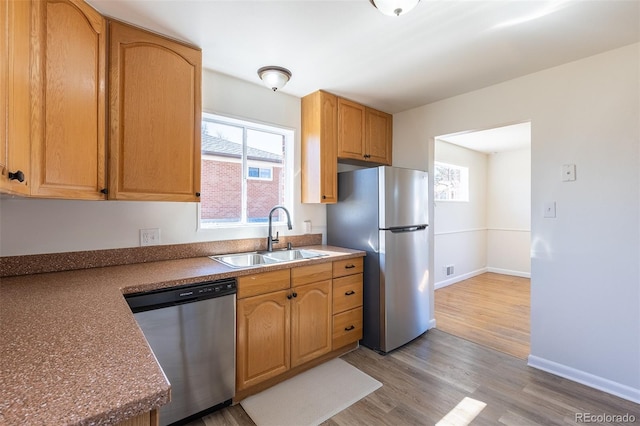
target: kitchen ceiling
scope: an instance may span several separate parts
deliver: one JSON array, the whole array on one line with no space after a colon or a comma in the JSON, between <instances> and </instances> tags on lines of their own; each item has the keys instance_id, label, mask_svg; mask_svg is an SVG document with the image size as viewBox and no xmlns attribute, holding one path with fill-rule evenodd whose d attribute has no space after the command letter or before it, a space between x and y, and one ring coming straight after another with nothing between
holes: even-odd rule
<instances>
[{"instance_id":1,"label":"kitchen ceiling","mask_svg":"<svg viewBox=\"0 0 640 426\"><path fill-rule=\"evenodd\" d=\"M497 153L514 150L526 149L530 149L531 143L531 122L527 122L478 131L465 132L457 134L440 136L437 139L473 150L488 154Z\"/></svg>"},{"instance_id":2,"label":"kitchen ceiling","mask_svg":"<svg viewBox=\"0 0 640 426\"><path fill-rule=\"evenodd\" d=\"M293 74L292 80L280 91L300 97L320 88L390 113L394 113L450 97L636 42L640 40L640 0L506 0L484 1L422 0L414 10L400 17L385 16L375 9L368 0L290 0L280 1L258 0L87 0L104 14L201 46L203 53L203 67L258 84L257 69L266 65L276 65L288 68Z\"/></svg>"}]
</instances>

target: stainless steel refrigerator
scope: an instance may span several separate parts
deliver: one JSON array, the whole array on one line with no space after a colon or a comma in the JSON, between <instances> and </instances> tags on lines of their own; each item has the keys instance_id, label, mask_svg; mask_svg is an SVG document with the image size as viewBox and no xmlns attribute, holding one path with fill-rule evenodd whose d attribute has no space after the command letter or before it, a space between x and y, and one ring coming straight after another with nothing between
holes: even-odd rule
<instances>
[{"instance_id":1,"label":"stainless steel refrigerator","mask_svg":"<svg viewBox=\"0 0 640 426\"><path fill-rule=\"evenodd\" d=\"M383 166L338 173L338 203L327 206L327 244L367 251L364 260L363 321L363 335L362 344L375 350L385 353L397 348L421 335L428 329L431 316L430 307L428 257L428 177L426 172L394 167Z\"/></svg>"}]
</instances>

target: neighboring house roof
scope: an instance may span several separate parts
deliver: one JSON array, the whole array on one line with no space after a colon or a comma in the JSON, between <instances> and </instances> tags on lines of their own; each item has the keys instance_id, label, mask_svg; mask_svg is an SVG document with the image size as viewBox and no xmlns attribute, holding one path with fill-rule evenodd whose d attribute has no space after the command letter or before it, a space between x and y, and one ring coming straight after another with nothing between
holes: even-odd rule
<instances>
[{"instance_id":1,"label":"neighboring house roof","mask_svg":"<svg viewBox=\"0 0 640 426\"><path fill-rule=\"evenodd\" d=\"M242 144L227 140L226 139L211 135L203 132L201 139L201 149L203 153L207 154L227 157L240 158L242 157ZM257 160L278 163L282 163L282 155L277 154L251 147L247 147L247 158L251 160Z\"/></svg>"}]
</instances>

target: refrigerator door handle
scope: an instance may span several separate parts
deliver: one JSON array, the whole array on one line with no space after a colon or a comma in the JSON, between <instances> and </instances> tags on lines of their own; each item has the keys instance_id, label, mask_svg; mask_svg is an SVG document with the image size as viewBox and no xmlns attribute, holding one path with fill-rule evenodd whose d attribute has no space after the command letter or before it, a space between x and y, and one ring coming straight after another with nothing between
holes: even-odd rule
<instances>
[{"instance_id":1,"label":"refrigerator door handle","mask_svg":"<svg viewBox=\"0 0 640 426\"><path fill-rule=\"evenodd\" d=\"M426 225L421 225L408 227L396 228L392 228L388 229L393 233L412 232L420 231L426 229L428 225L424 224Z\"/></svg>"}]
</instances>

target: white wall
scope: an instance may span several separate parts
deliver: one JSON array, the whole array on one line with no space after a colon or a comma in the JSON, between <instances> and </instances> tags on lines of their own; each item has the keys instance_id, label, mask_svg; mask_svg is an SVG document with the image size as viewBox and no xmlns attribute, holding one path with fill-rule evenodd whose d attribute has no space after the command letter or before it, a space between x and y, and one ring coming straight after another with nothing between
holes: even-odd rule
<instances>
[{"instance_id":1,"label":"white wall","mask_svg":"<svg viewBox=\"0 0 640 426\"><path fill-rule=\"evenodd\" d=\"M197 203L94 201L84 201L2 198L0 202L0 256L4 256L113 248L134 247L139 245L139 228L161 228L161 244L170 244L231 239L266 237L267 230L265 225L255 227L197 231ZM326 233L326 209L322 205L300 204L300 99L281 93L275 93L260 85L248 83L228 76L205 70L203 74L203 111L210 112L295 129L294 204L293 212L294 229L288 232L285 227L277 229L284 235L304 233L303 220L312 220L313 232Z\"/></svg>"},{"instance_id":2,"label":"white wall","mask_svg":"<svg viewBox=\"0 0 640 426\"><path fill-rule=\"evenodd\" d=\"M457 146L436 138L434 152L435 161L469 167L470 191L470 202L435 201L433 226L434 236L434 288L438 289L488 271L525 277L530 277L530 186L530 148L487 154ZM448 265L454 265L454 274L447 277L443 268Z\"/></svg>"},{"instance_id":3,"label":"white wall","mask_svg":"<svg viewBox=\"0 0 640 426\"><path fill-rule=\"evenodd\" d=\"M531 171L532 184L531 341L530 364L640 402L640 44L635 44L394 115L394 165L409 167L432 167L435 136L473 129L483 129L527 121L532 122ZM561 165L577 164L577 181L561 182ZM557 219L543 218L543 204L549 201L557 202ZM433 246L430 263L433 269Z\"/></svg>"},{"instance_id":4,"label":"white wall","mask_svg":"<svg viewBox=\"0 0 640 426\"><path fill-rule=\"evenodd\" d=\"M445 201L434 201L434 214L432 224L432 230L434 234L434 265L433 272L436 288L451 283L476 275L485 271L487 259L487 231L486 226L487 198L487 155L480 152L468 149L440 140L435 141L435 161L466 167L469 169L469 202ZM454 274L447 277L443 268L447 265L454 265Z\"/></svg>"},{"instance_id":5,"label":"white wall","mask_svg":"<svg viewBox=\"0 0 640 426\"><path fill-rule=\"evenodd\" d=\"M496 153L488 155L487 182L487 266L489 271L527 277L530 273L530 232L531 210L531 153L530 148Z\"/></svg>"}]
</instances>

